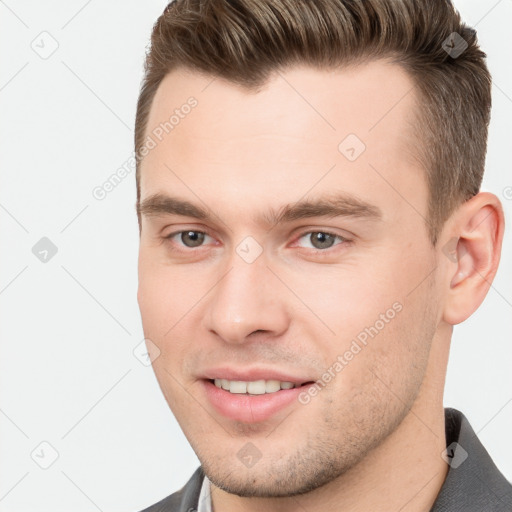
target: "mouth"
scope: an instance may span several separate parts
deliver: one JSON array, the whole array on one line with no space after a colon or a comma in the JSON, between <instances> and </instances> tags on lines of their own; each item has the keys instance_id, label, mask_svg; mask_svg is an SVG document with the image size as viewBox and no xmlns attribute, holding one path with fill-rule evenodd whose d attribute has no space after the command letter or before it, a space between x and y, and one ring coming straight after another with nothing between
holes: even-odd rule
<instances>
[{"instance_id":1,"label":"mouth","mask_svg":"<svg viewBox=\"0 0 512 512\"><path fill-rule=\"evenodd\" d=\"M295 388L299 388L313 383L313 381L309 381L300 383L296 383L288 381L281 381L273 379L265 380L263 379L252 381L232 380L217 378L215 379L207 379L218 388L222 389L230 393L234 394L257 395L270 394L278 392L282 390L287 390Z\"/></svg>"},{"instance_id":2,"label":"mouth","mask_svg":"<svg viewBox=\"0 0 512 512\"><path fill-rule=\"evenodd\" d=\"M271 420L278 413L290 409L291 407L300 408L304 407L300 401L300 395L315 381L300 381L296 382L271 379L262 379L247 381L218 378L202 379L205 397L216 413L230 420L252 424Z\"/></svg>"}]
</instances>

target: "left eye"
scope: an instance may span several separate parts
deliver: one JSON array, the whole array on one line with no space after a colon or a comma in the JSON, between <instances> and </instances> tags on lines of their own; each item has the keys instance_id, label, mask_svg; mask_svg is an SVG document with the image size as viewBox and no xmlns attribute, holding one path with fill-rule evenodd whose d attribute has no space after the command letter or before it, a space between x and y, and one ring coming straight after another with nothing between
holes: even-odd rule
<instances>
[{"instance_id":1,"label":"left eye","mask_svg":"<svg viewBox=\"0 0 512 512\"><path fill-rule=\"evenodd\" d=\"M323 232L310 232L301 236L298 241L305 240L305 245L302 246L305 247L322 250L323 249L328 249L335 245L339 245L341 243L346 240L343 237L329 233ZM341 241L337 244L335 244L336 239Z\"/></svg>"},{"instance_id":2,"label":"left eye","mask_svg":"<svg viewBox=\"0 0 512 512\"><path fill-rule=\"evenodd\" d=\"M170 236L166 237L172 240L177 239L178 243L187 247L192 248L199 247L204 243L207 238L211 238L206 233L199 231L189 230L191 231L183 231L169 235Z\"/></svg>"}]
</instances>

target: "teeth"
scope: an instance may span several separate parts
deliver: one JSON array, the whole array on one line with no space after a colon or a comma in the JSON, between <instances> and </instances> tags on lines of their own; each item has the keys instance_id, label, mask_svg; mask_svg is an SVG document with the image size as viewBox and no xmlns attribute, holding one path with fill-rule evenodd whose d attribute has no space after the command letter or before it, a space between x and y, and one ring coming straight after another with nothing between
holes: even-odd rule
<instances>
[{"instance_id":1,"label":"teeth","mask_svg":"<svg viewBox=\"0 0 512 512\"><path fill-rule=\"evenodd\" d=\"M265 384L265 392L268 393L278 391L281 389L279 380L267 380Z\"/></svg>"},{"instance_id":2,"label":"teeth","mask_svg":"<svg viewBox=\"0 0 512 512\"><path fill-rule=\"evenodd\" d=\"M247 383L247 393L252 394L265 394L266 390L266 385L265 380L259 380L257 381L252 381Z\"/></svg>"},{"instance_id":3,"label":"teeth","mask_svg":"<svg viewBox=\"0 0 512 512\"><path fill-rule=\"evenodd\" d=\"M301 385L286 381L270 380L244 381L232 381L225 379L217 379L214 379L215 386L236 394L245 394L258 395L276 392L282 389L283 390L290 389Z\"/></svg>"},{"instance_id":4,"label":"teeth","mask_svg":"<svg viewBox=\"0 0 512 512\"><path fill-rule=\"evenodd\" d=\"M247 382L241 381L230 381L230 386L229 391L232 393L243 394L247 392Z\"/></svg>"}]
</instances>

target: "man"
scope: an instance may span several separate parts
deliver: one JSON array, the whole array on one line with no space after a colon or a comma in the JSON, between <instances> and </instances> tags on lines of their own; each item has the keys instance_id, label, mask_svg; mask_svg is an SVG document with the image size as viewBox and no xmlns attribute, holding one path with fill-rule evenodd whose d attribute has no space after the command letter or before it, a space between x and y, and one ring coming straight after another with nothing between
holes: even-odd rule
<instances>
[{"instance_id":1,"label":"man","mask_svg":"<svg viewBox=\"0 0 512 512\"><path fill-rule=\"evenodd\" d=\"M169 5L154 27L136 118L137 192L140 238L138 299L149 353L163 394L202 464L184 488L146 511L382 511L512 511L512 487L499 472L461 412L443 408L443 388L453 326L467 319L483 301L498 268L504 225L502 207L495 194L480 192L490 111L490 77L474 31L464 24L448 0L179 0Z\"/></svg>"}]
</instances>

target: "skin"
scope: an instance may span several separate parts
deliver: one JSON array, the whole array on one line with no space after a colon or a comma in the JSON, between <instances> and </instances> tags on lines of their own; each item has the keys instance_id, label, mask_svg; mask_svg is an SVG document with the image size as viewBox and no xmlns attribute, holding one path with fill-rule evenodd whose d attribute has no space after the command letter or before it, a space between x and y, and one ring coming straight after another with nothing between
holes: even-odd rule
<instances>
[{"instance_id":1,"label":"skin","mask_svg":"<svg viewBox=\"0 0 512 512\"><path fill-rule=\"evenodd\" d=\"M341 70L323 71L297 66L275 75L256 95L221 79L175 69L160 83L147 125L154 128L193 95L199 103L142 161L141 202L159 192L205 207L213 216L207 220L175 214L141 215L138 298L145 336L152 341L153 367L164 396L212 483L212 498L215 511L383 510L429 511L449 469L440 455L445 448L443 391L452 327L470 316L484 299L497 269L503 233L503 212L497 196L482 192L460 206L446 222L434 248L429 241L426 222L428 193L424 170L418 165L409 136L418 102L410 77L400 68L383 60ZM403 308L306 406L297 402L262 422L237 422L218 414L206 398L200 377L208 367L226 365L236 368L272 368L317 379L346 351L357 335L398 302ZM375 206L382 213L380 218L349 216L305 218L273 225L263 222L263 215L303 199L314 200L343 192ZM350 132L365 143L367 149L352 163L337 148ZM254 237L264 252L252 263L245 262L235 250L246 236ZM249 469L236 455L249 440L261 452L261 459ZM202 246L188 248L179 234L166 240L171 233L194 230L207 233ZM309 233L313 231L337 235L331 248L314 249ZM452 240L454 252L449 258L445 249Z\"/></svg>"}]
</instances>

